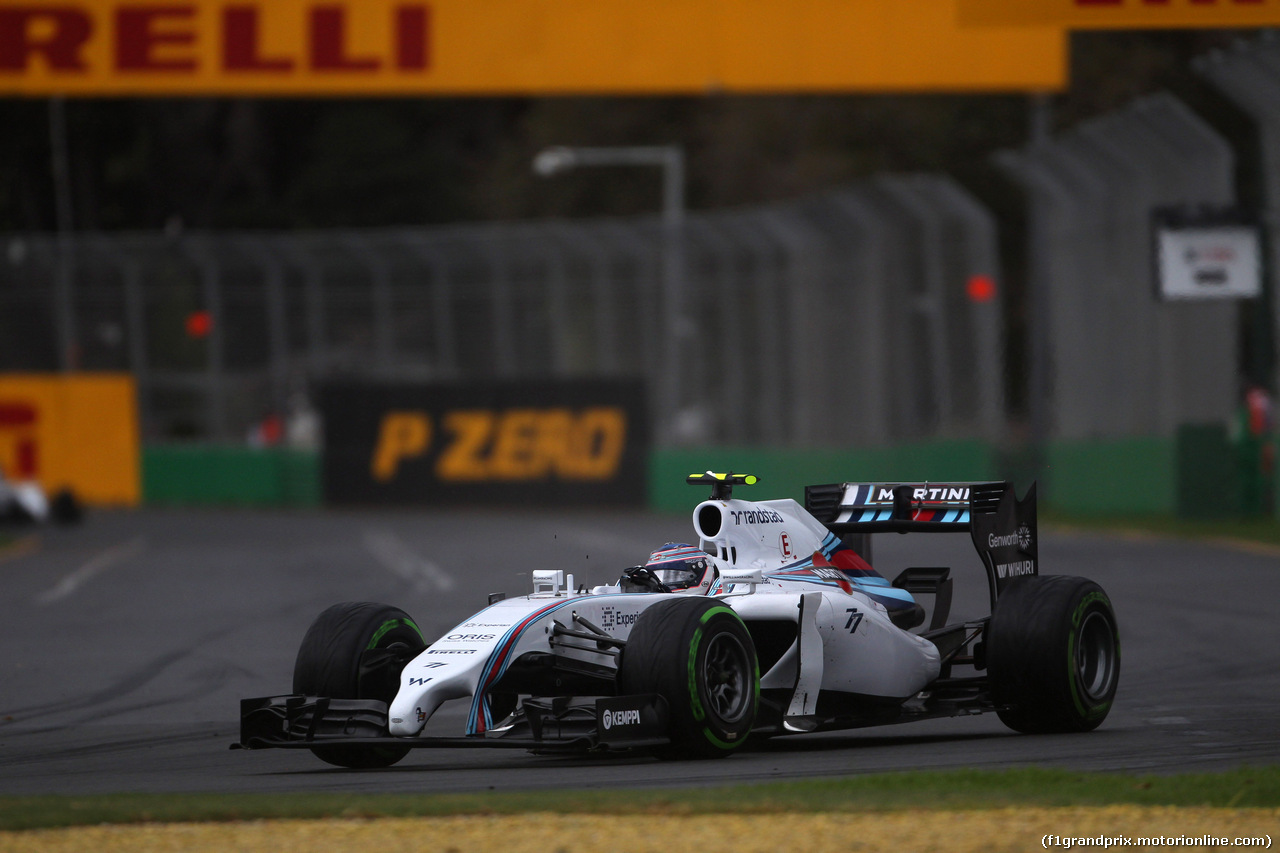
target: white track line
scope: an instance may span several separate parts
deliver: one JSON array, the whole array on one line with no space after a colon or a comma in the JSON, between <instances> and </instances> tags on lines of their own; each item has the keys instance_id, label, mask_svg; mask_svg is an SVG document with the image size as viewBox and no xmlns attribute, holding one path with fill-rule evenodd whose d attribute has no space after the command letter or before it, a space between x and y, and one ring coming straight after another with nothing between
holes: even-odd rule
<instances>
[{"instance_id":1,"label":"white track line","mask_svg":"<svg viewBox=\"0 0 1280 853\"><path fill-rule=\"evenodd\" d=\"M364 532L363 541L364 547L384 568L412 584L419 590L433 588L441 592L450 592L455 586L455 580L438 565L416 553L405 543L389 530L370 530Z\"/></svg>"},{"instance_id":2,"label":"white track line","mask_svg":"<svg viewBox=\"0 0 1280 853\"><path fill-rule=\"evenodd\" d=\"M55 586L37 596L36 602L42 605L48 605L70 596L81 586L97 575L113 567L142 553L146 547L146 539L139 537L101 552L64 578Z\"/></svg>"}]
</instances>

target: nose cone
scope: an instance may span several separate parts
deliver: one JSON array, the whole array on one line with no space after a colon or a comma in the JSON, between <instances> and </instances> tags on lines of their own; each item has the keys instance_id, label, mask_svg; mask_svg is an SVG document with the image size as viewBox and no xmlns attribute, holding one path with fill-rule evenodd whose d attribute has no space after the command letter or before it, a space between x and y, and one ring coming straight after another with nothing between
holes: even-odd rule
<instances>
[{"instance_id":1,"label":"nose cone","mask_svg":"<svg viewBox=\"0 0 1280 853\"><path fill-rule=\"evenodd\" d=\"M430 715L430 711L423 707L418 696L412 696L404 697L403 694L391 703L388 713L388 726L390 734L394 737L412 737L417 736L424 726Z\"/></svg>"}]
</instances>

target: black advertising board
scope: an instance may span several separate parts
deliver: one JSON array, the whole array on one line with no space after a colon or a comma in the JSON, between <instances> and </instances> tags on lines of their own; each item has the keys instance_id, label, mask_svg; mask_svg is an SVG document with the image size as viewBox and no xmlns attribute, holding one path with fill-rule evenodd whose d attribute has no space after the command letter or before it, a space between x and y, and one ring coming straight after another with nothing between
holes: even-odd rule
<instances>
[{"instance_id":1,"label":"black advertising board","mask_svg":"<svg viewBox=\"0 0 1280 853\"><path fill-rule=\"evenodd\" d=\"M586 380L578 381L522 381L451 384L336 382L324 386L319 394L325 434L322 470L324 500L331 504L438 504L641 505L645 501L649 440L643 383L629 380Z\"/></svg>"}]
</instances>

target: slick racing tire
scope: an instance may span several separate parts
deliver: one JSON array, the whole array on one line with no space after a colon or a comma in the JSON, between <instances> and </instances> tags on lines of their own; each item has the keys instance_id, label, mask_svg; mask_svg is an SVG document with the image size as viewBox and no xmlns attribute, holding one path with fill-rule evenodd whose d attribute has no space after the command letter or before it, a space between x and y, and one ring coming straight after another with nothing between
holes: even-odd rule
<instances>
[{"instance_id":1,"label":"slick racing tire","mask_svg":"<svg viewBox=\"0 0 1280 853\"><path fill-rule=\"evenodd\" d=\"M1012 729L1023 733L1080 732L1093 730L1104 720L1111 708L1120 673L1120 643L1116 618L1109 598L1099 585L1085 578L1064 576L1032 576L1012 582L999 596L987 630L986 653L992 696L1001 720Z\"/></svg>"},{"instance_id":2,"label":"slick racing tire","mask_svg":"<svg viewBox=\"0 0 1280 853\"><path fill-rule=\"evenodd\" d=\"M752 640L740 617L730 608L715 600L687 597L659 602L645 610L636 621L620 658L618 678L619 695L658 693L668 702L671 745L661 753L666 757L709 758L728 756L746 740L755 722L759 697L759 668Z\"/></svg>"},{"instance_id":3,"label":"slick racing tire","mask_svg":"<svg viewBox=\"0 0 1280 853\"><path fill-rule=\"evenodd\" d=\"M418 626L399 608L368 602L349 602L332 606L319 615L305 634L296 659L293 678L293 693L339 699L373 699L391 703L398 685L387 678L361 681L361 657L366 650L385 649L415 654L426 648ZM343 746L312 747L312 753L325 762L346 768L373 768L390 766L404 757L409 751L409 747L387 746Z\"/></svg>"}]
</instances>

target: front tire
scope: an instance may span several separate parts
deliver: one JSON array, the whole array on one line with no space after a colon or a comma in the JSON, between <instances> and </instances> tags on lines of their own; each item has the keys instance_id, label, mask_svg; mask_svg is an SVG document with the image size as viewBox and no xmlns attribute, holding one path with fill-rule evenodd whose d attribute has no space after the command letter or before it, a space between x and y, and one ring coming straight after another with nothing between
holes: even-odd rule
<instances>
[{"instance_id":1,"label":"front tire","mask_svg":"<svg viewBox=\"0 0 1280 853\"><path fill-rule=\"evenodd\" d=\"M667 757L715 758L729 755L747 739L755 720L759 698L759 669L753 643L739 615L719 601L691 597L662 601L646 609L635 622L619 662L618 687L620 695L658 693L668 701L671 745L663 754Z\"/></svg>"},{"instance_id":2,"label":"front tire","mask_svg":"<svg viewBox=\"0 0 1280 853\"><path fill-rule=\"evenodd\" d=\"M349 602L332 606L319 615L307 631L296 657L293 679L293 693L339 699L373 699L391 704L399 684L376 679L361 680L361 660L365 650L388 649L414 655L424 649L426 645L417 626L409 616L398 608L369 602ZM313 747L312 752L324 762L347 768L374 768L391 766L409 752L409 747L387 746L344 746Z\"/></svg>"},{"instance_id":3,"label":"front tire","mask_svg":"<svg viewBox=\"0 0 1280 853\"><path fill-rule=\"evenodd\" d=\"M1110 712L1120 673L1120 643L1116 619L1110 600L1099 585L1085 578L1062 576L1033 576L1013 582L999 596L987 630L987 663L993 698L1002 722L1017 731L1026 733L1081 732L1095 729Z\"/></svg>"}]
</instances>

